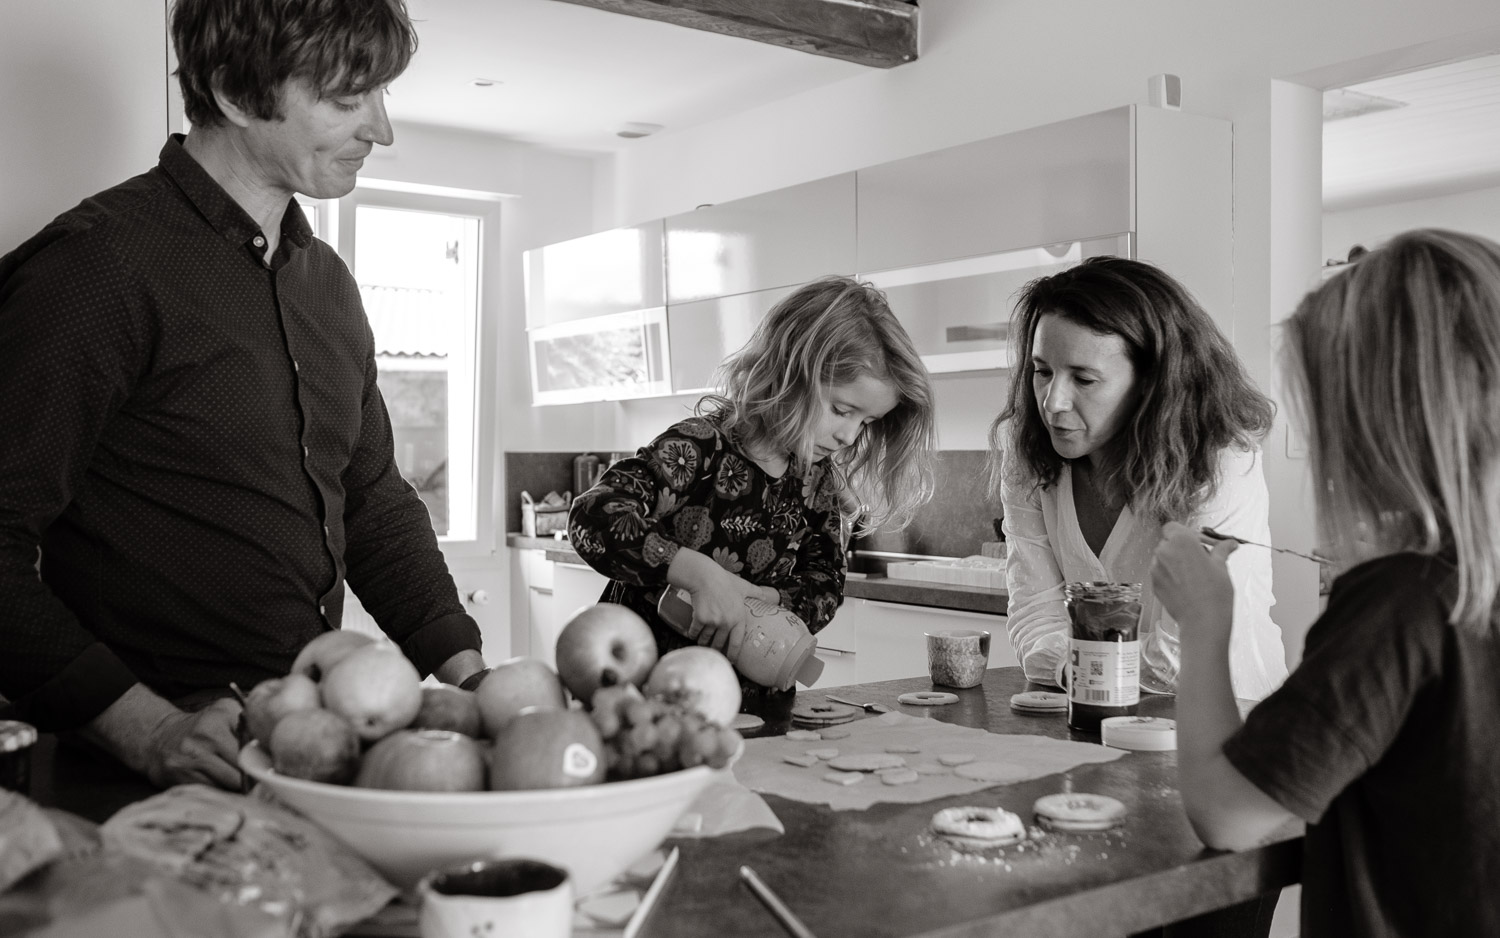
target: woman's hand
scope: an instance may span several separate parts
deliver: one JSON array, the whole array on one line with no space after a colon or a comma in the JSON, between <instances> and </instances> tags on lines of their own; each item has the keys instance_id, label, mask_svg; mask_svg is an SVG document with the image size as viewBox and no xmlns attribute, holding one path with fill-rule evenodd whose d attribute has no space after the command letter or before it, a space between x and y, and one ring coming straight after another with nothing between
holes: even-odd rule
<instances>
[{"instance_id":1,"label":"woman's hand","mask_svg":"<svg viewBox=\"0 0 1500 938\"><path fill-rule=\"evenodd\" d=\"M1234 589L1227 567L1227 558L1239 546L1235 541L1210 539L1181 524L1169 522L1163 526L1162 537L1155 550L1151 571L1154 594L1176 621L1186 629L1202 630L1207 629L1221 630L1226 639L1232 626Z\"/></svg>"}]
</instances>

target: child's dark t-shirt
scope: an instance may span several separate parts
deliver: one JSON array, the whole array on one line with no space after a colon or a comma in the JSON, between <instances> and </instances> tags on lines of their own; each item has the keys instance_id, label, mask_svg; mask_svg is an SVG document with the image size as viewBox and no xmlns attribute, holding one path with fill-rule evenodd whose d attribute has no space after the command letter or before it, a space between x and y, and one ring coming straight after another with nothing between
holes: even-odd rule
<instances>
[{"instance_id":1,"label":"child's dark t-shirt","mask_svg":"<svg viewBox=\"0 0 1500 938\"><path fill-rule=\"evenodd\" d=\"M1442 559L1407 553L1383 557L1353 568L1336 580L1325 612L1308 632L1303 660L1282 687L1252 710L1243 728L1224 745L1227 758L1256 786L1310 825L1305 839L1301 934L1306 938L1329 936L1500 936L1500 643L1493 614L1485 634L1448 624L1457 573Z\"/></svg>"}]
</instances>

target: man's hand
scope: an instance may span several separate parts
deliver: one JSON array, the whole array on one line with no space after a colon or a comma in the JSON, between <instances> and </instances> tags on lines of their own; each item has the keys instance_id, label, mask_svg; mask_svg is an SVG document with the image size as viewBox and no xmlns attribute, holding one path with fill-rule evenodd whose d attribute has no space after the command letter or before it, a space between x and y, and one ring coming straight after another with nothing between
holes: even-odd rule
<instances>
[{"instance_id":1,"label":"man's hand","mask_svg":"<svg viewBox=\"0 0 1500 938\"><path fill-rule=\"evenodd\" d=\"M153 784L163 788L182 783L200 782L235 791L240 789L241 775L237 762L239 746L236 728L242 707L232 698L223 698L196 712L176 712L163 718L156 726L146 747L146 775Z\"/></svg>"},{"instance_id":2,"label":"man's hand","mask_svg":"<svg viewBox=\"0 0 1500 938\"><path fill-rule=\"evenodd\" d=\"M239 745L235 730L241 713L241 705L230 697L217 700L198 712L184 712L139 683L126 692L84 729L83 735L162 789L180 783L199 782L237 791L242 780L237 761Z\"/></svg>"}]
</instances>

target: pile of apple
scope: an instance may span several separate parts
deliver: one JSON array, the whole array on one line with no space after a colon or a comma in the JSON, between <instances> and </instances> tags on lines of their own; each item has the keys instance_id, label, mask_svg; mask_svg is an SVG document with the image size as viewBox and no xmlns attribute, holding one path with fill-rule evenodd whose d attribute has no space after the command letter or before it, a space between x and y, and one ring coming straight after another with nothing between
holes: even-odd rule
<instances>
[{"instance_id":1,"label":"pile of apple","mask_svg":"<svg viewBox=\"0 0 1500 938\"><path fill-rule=\"evenodd\" d=\"M302 648L287 676L262 681L246 697L244 716L247 729L266 751L277 773L303 779L373 788L427 791L464 791L557 788L654 775L696 765L724 766L740 747L740 736L730 725L740 705L739 680L725 656L711 648L689 647L658 657L654 637L643 619L621 605L603 603L583 609L566 624L556 644L557 671L539 659L519 656L495 666L472 692L449 686L423 686L417 670L393 643L358 632L334 631L319 636Z\"/></svg>"}]
</instances>

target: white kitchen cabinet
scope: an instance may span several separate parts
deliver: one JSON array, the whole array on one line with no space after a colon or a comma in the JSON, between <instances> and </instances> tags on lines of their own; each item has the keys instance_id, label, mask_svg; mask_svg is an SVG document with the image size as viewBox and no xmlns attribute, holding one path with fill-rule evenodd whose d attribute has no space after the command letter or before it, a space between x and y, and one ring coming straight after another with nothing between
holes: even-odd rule
<instances>
[{"instance_id":1,"label":"white kitchen cabinet","mask_svg":"<svg viewBox=\"0 0 1500 938\"><path fill-rule=\"evenodd\" d=\"M778 288L678 304L667 307L667 325L671 340L671 381L674 393L708 390L713 387L714 374L725 357L742 347L750 338L755 328L770 310L791 288Z\"/></svg>"},{"instance_id":2,"label":"white kitchen cabinet","mask_svg":"<svg viewBox=\"0 0 1500 938\"><path fill-rule=\"evenodd\" d=\"M660 307L665 304L664 223L660 219L635 226L613 229L523 252L527 322L529 328Z\"/></svg>"},{"instance_id":3,"label":"white kitchen cabinet","mask_svg":"<svg viewBox=\"0 0 1500 938\"><path fill-rule=\"evenodd\" d=\"M1008 640L1005 616L850 597L846 597L833 621L818 634L819 655L825 662L825 671L814 687L822 687L923 676L928 673L925 633L932 631L963 629L987 630L991 633L989 667L1003 667L1018 664Z\"/></svg>"},{"instance_id":4,"label":"white kitchen cabinet","mask_svg":"<svg viewBox=\"0 0 1500 938\"><path fill-rule=\"evenodd\" d=\"M1008 641L1005 616L863 599L859 603L853 624L857 630L857 667L859 683L926 676L928 672L925 634L930 631L961 629L985 630L991 632L988 668L1015 666L1017 661Z\"/></svg>"},{"instance_id":5,"label":"white kitchen cabinet","mask_svg":"<svg viewBox=\"0 0 1500 938\"><path fill-rule=\"evenodd\" d=\"M1158 265L1183 282L1210 314L1226 328L1232 300L1232 125L1226 121L1162 109L1131 105L862 169L856 173L859 276L1086 240L1130 235L1132 256Z\"/></svg>"},{"instance_id":6,"label":"white kitchen cabinet","mask_svg":"<svg viewBox=\"0 0 1500 938\"><path fill-rule=\"evenodd\" d=\"M855 173L846 173L668 217L665 221L667 268L667 305L672 305L799 284L829 274L855 271Z\"/></svg>"}]
</instances>

